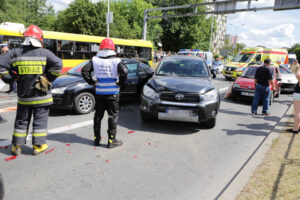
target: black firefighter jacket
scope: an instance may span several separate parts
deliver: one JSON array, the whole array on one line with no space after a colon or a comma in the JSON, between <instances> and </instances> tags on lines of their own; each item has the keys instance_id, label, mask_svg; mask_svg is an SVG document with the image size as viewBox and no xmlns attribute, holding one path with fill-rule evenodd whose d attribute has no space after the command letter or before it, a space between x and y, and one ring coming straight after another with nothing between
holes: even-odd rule
<instances>
[{"instance_id":1,"label":"black firefighter jacket","mask_svg":"<svg viewBox=\"0 0 300 200\"><path fill-rule=\"evenodd\" d=\"M60 74L62 67L62 63L61 59L56 56L50 51L46 49L42 48L38 48L31 46L23 46L22 48L18 48L5 55L0 57L0 66L9 69L10 75L16 79L17 83L18 104L32 106L45 106L53 104L53 101L51 91L43 92L35 88L35 85L40 76L43 75L47 77L50 82L54 81Z\"/></svg>"}]
</instances>

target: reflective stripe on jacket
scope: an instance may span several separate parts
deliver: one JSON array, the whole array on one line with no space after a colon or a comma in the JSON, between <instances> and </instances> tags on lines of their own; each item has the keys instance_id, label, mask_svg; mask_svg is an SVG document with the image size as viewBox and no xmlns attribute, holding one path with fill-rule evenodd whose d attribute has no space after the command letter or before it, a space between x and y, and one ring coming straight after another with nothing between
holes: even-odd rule
<instances>
[{"instance_id":1,"label":"reflective stripe on jacket","mask_svg":"<svg viewBox=\"0 0 300 200\"><path fill-rule=\"evenodd\" d=\"M18 104L30 106L45 106L53 104L53 98L52 100L51 90L44 92L36 89L35 86L36 82L42 74L44 76L51 82L55 80L60 74L62 67L62 63L61 59L56 56L50 51L46 49L42 48L37 48L30 46L22 46L24 47L13 50L8 54L6 55L10 57L10 70L9 68L10 74L14 75L17 80Z\"/></svg>"},{"instance_id":2,"label":"reflective stripe on jacket","mask_svg":"<svg viewBox=\"0 0 300 200\"><path fill-rule=\"evenodd\" d=\"M119 58L104 59L96 56L92 59L94 71L97 78L96 89L96 94L99 95L111 95L118 94L119 92L119 87L117 84L119 78L118 73L118 66L121 61Z\"/></svg>"}]
</instances>

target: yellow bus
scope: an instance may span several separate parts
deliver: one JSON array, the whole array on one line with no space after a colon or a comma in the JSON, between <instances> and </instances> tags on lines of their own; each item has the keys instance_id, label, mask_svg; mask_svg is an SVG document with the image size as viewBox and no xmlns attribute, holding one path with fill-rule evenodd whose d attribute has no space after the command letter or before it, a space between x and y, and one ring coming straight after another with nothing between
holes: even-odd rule
<instances>
[{"instance_id":1,"label":"yellow bus","mask_svg":"<svg viewBox=\"0 0 300 200\"><path fill-rule=\"evenodd\" d=\"M47 31L43 30L43 34L44 38L43 43L44 43L44 47L52 51L56 55L62 59L63 63L63 68L62 73L85 61L91 58L96 55L99 50L99 43L106 37L93 36L76 34L59 32ZM117 56L122 57L131 58L135 57L142 58L146 59L152 67L153 58L152 54L153 50L153 44L149 41L140 40L134 39L126 39L110 38L114 41L116 48ZM14 45L17 45L21 43L23 39L23 36L20 30L20 27L25 27L21 24L17 24L20 26L15 26L16 24L12 23L2 23L0 26L0 43L6 43ZM16 27L10 27L11 24Z\"/></svg>"}]
</instances>

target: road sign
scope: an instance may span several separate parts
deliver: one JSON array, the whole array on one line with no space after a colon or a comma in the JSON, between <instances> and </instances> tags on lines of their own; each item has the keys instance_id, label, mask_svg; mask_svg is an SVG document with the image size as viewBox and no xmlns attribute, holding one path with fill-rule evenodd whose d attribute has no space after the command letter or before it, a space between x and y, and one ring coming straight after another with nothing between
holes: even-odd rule
<instances>
[{"instance_id":1,"label":"road sign","mask_svg":"<svg viewBox=\"0 0 300 200\"><path fill-rule=\"evenodd\" d=\"M112 23L113 23L113 12L107 12L106 15L106 22L107 24Z\"/></svg>"},{"instance_id":2,"label":"road sign","mask_svg":"<svg viewBox=\"0 0 300 200\"><path fill-rule=\"evenodd\" d=\"M300 8L300 0L275 0L274 8L275 12L277 10L283 10L298 9Z\"/></svg>"}]
</instances>

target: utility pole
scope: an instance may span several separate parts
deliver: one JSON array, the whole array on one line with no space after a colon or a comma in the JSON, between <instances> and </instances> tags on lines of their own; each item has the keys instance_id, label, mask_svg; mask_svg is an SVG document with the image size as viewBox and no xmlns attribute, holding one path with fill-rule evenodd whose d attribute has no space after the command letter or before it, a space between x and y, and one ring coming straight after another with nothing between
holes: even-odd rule
<instances>
[{"instance_id":1,"label":"utility pole","mask_svg":"<svg viewBox=\"0 0 300 200\"><path fill-rule=\"evenodd\" d=\"M211 53L212 51L212 43L213 37L212 39L213 31L213 24L214 26L213 21L213 15L212 13L211 20L211 26L210 37L209 50Z\"/></svg>"},{"instance_id":2,"label":"utility pole","mask_svg":"<svg viewBox=\"0 0 300 200\"><path fill-rule=\"evenodd\" d=\"M110 18L110 11L109 4L109 0L108 1L108 6L107 17L106 22L107 20L107 38L109 38L109 30L110 26L109 28L110 21L109 16Z\"/></svg>"}]
</instances>

